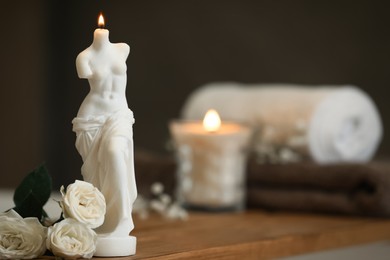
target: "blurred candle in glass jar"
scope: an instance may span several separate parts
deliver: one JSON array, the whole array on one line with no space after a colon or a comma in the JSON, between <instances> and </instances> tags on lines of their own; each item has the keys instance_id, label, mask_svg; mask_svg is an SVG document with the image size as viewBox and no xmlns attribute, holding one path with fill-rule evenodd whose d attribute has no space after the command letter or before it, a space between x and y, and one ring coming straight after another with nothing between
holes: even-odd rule
<instances>
[{"instance_id":1,"label":"blurred candle in glass jar","mask_svg":"<svg viewBox=\"0 0 390 260\"><path fill-rule=\"evenodd\" d=\"M183 205L194 208L198 208L214 210L236 210L244 208L245 198L245 172L248 147L252 134L252 129L248 126L234 122L222 122L216 110L209 110L204 117L203 122L197 121L185 121L175 120L170 123L170 129L175 145L178 165L177 174L177 193L178 199Z\"/></svg>"}]
</instances>

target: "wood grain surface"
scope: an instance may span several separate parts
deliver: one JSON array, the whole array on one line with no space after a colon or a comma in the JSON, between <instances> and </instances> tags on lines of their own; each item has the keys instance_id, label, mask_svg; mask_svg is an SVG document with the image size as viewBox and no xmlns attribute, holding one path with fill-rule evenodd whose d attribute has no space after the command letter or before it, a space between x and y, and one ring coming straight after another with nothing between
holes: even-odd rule
<instances>
[{"instance_id":1,"label":"wood grain surface","mask_svg":"<svg viewBox=\"0 0 390 260\"><path fill-rule=\"evenodd\" d=\"M120 258L105 258L106 260L115 259L237 259L267 259L341 247L390 239L390 220L377 218L362 218L303 214L281 213L271 213L259 211L249 211L240 213L190 213L190 218L186 221L168 220L158 216L152 216L145 220L135 218L136 227L133 233L137 238L137 252L135 256Z\"/></svg>"}]
</instances>

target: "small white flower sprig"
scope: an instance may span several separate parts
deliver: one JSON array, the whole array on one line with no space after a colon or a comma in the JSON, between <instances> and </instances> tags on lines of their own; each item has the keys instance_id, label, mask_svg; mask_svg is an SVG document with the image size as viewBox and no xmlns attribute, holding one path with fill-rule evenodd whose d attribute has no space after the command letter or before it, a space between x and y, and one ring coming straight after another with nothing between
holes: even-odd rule
<instances>
[{"instance_id":1,"label":"small white flower sprig","mask_svg":"<svg viewBox=\"0 0 390 260\"><path fill-rule=\"evenodd\" d=\"M0 213L0 259L31 259L40 257L46 253L50 255L50 251L54 256L67 259L87 258L91 258L96 250L97 235L93 229L99 227L103 223L106 210L106 205L104 197L100 191L91 184L83 181L78 181L68 186L66 190L61 186L62 200L59 202L63 212L60 219L52 226L46 227L43 223L49 223L49 218L42 208L50 197L51 189L51 179L47 171L46 167L42 165L29 174L22 182L15 191L14 197L15 207L4 213Z\"/></svg>"},{"instance_id":2,"label":"small white flower sprig","mask_svg":"<svg viewBox=\"0 0 390 260\"><path fill-rule=\"evenodd\" d=\"M151 185L150 189L153 197L152 199L148 199L139 194L133 206L133 213L137 214L139 218L144 219L148 218L150 211L155 212L167 219L174 220L180 219L184 221L188 219L188 213L179 203L172 200L171 196L165 193L164 192L164 186L161 182L156 182Z\"/></svg>"}]
</instances>

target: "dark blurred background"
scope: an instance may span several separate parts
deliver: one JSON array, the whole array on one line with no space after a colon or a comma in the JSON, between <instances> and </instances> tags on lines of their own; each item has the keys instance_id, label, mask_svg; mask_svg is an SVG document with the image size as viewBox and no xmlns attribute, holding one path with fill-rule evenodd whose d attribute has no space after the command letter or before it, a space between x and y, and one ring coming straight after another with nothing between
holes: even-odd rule
<instances>
[{"instance_id":1,"label":"dark blurred background","mask_svg":"<svg viewBox=\"0 0 390 260\"><path fill-rule=\"evenodd\" d=\"M99 12L104 13L112 42L126 42L132 47L128 62L128 80L127 95L130 108L134 111L136 119L134 134L136 150L146 149L161 153L165 153L165 144L169 137L167 122L177 116L188 94L200 85L213 81L234 81L252 83L344 84L355 84L370 94L378 106L384 123L385 137L379 151L382 156L390 153L389 122L386 117L390 112L390 105L388 99L390 76L389 70L390 52L390 15L385 1L333 1L325 0L309 1L270 0L248 1L242 0L198 1L130 1L126 0L104 1L93 0L73 1L21 1L2 1L0 20L1 28L0 55L0 104L3 123L0 129L1 164L0 187L15 187L28 172L45 160L57 188L60 184L67 184L80 177L81 160L74 146L75 138L71 122L89 89L87 81L78 79L75 67L75 57L91 43Z\"/></svg>"}]
</instances>

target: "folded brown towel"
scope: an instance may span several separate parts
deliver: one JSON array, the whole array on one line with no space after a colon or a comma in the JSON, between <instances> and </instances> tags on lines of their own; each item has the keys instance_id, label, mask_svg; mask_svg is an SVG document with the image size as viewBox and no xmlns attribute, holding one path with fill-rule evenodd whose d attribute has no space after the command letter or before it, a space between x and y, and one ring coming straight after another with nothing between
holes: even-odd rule
<instances>
[{"instance_id":1,"label":"folded brown towel","mask_svg":"<svg viewBox=\"0 0 390 260\"><path fill-rule=\"evenodd\" d=\"M248 165L248 191L247 195L249 207L258 207L270 209L336 213L378 216L390 216L390 163L378 162L373 162L365 164L318 165L313 163L306 163L281 165L259 164L251 160Z\"/></svg>"},{"instance_id":2,"label":"folded brown towel","mask_svg":"<svg viewBox=\"0 0 390 260\"><path fill-rule=\"evenodd\" d=\"M365 164L318 165L310 162L280 165L272 164L259 164L250 159L247 170L247 197L248 207L255 207L273 210L291 210L311 212L334 213L390 217L390 162L372 162ZM155 182L159 182L164 185L166 193L173 195L176 181L176 164L172 156L163 156L145 151L136 151L135 156L135 163L138 192L147 197L151 196L150 187Z\"/></svg>"}]
</instances>

